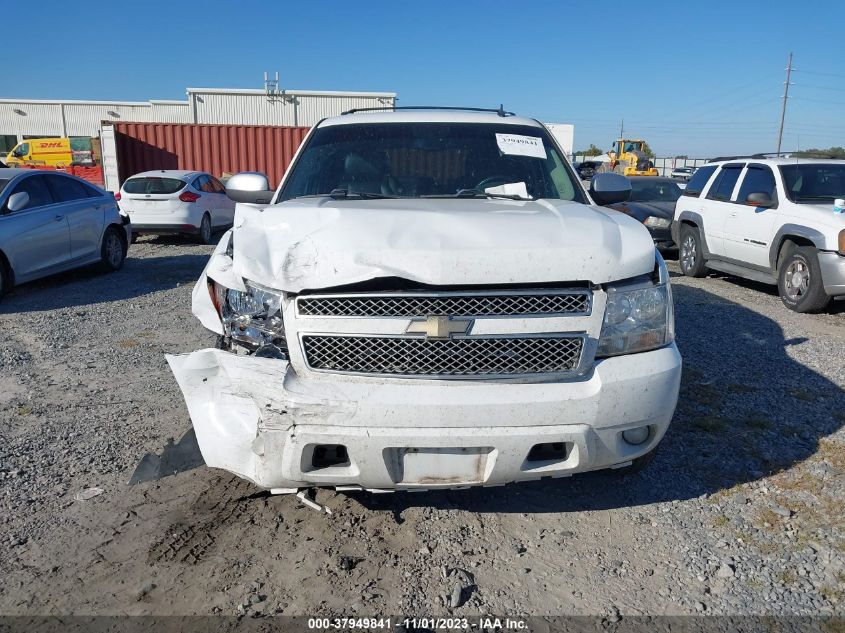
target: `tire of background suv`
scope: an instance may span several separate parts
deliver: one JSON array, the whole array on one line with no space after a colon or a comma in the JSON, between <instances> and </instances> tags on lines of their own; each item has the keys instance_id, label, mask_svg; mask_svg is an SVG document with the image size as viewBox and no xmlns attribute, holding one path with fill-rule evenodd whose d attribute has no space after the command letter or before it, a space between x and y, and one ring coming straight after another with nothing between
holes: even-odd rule
<instances>
[{"instance_id":1,"label":"tire of background suv","mask_svg":"<svg viewBox=\"0 0 845 633\"><path fill-rule=\"evenodd\" d=\"M708 271L704 258L699 229L688 225L683 225L680 234L680 243L678 246L678 255L679 265L684 275L692 277L702 277L706 275Z\"/></svg>"},{"instance_id":2,"label":"tire of background suv","mask_svg":"<svg viewBox=\"0 0 845 633\"><path fill-rule=\"evenodd\" d=\"M202 218L201 223L197 237L197 241L201 244L207 245L211 243L213 233L211 225L211 219L208 213L205 213Z\"/></svg>"},{"instance_id":3,"label":"tire of background suv","mask_svg":"<svg viewBox=\"0 0 845 633\"><path fill-rule=\"evenodd\" d=\"M113 272L118 270L122 267L126 257L127 249L123 239L117 229L113 227L109 227L104 234L101 250L101 267L108 272Z\"/></svg>"},{"instance_id":4,"label":"tire of background suv","mask_svg":"<svg viewBox=\"0 0 845 633\"><path fill-rule=\"evenodd\" d=\"M820 268L814 247L802 246L794 249L786 255L781 262L778 272L778 288L780 297L785 306L799 313L808 313L823 310L829 303L831 299L824 291Z\"/></svg>"}]
</instances>

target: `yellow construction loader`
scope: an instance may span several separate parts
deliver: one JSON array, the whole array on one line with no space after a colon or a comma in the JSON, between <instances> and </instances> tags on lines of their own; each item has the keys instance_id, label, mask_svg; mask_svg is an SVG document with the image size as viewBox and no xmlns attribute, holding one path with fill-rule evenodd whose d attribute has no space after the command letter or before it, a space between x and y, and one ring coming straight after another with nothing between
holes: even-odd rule
<instances>
[{"instance_id":1,"label":"yellow construction loader","mask_svg":"<svg viewBox=\"0 0 845 633\"><path fill-rule=\"evenodd\" d=\"M658 172L644 152L645 141L638 139L619 139L613 143L613 149L607 153L611 161L605 167L606 171L610 171L627 176L659 176Z\"/></svg>"}]
</instances>

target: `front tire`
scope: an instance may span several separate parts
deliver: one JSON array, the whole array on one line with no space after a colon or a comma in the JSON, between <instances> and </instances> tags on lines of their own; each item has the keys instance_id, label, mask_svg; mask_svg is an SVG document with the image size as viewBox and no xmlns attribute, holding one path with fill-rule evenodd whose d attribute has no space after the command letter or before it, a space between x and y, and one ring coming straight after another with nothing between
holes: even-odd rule
<instances>
[{"instance_id":1,"label":"front tire","mask_svg":"<svg viewBox=\"0 0 845 633\"><path fill-rule=\"evenodd\" d=\"M101 265L106 271L111 272L117 271L122 267L125 260L127 250L126 246L117 229L110 227L105 232L101 249Z\"/></svg>"},{"instance_id":2,"label":"front tire","mask_svg":"<svg viewBox=\"0 0 845 633\"><path fill-rule=\"evenodd\" d=\"M700 232L698 228L688 225L683 225L681 229L680 238L680 243L678 247L678 257L680 268L684 275L691 277L702 277L706 275L708 271L704 258Z\"/></svg>"},{"instance_id":3,"label":"front tire","mask_svg":"<svg viewBox=\"0 0 845 633\"><path fill-rule=\"evenodd\" d=\"M211 243L212 239L212 229L210 216L207 213L203 215L199 229L197 240L200 244L207 245Z\"/></svg>"},{"instance_id":4,"label":"front tire","mask_svg":"<svg viewBox=\"0 0 845 633\"><path fill-rule=\"evenodd\" d=\"M778 273L778 286L780 298L786 307L800 313L818 312L826 307L832 299L824 291L817 255L814 247L802 246L794 249L783 258Z\"/></svg>"}]
</instances>

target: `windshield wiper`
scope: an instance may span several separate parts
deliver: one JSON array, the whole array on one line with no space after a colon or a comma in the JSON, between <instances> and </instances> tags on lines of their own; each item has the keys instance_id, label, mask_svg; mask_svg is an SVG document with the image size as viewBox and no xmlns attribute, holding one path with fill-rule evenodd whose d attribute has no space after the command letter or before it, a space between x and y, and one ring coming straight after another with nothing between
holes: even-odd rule
<instances>
[{"instance_id":1,"label":"windshield wiper","mask_svg":"<svg viewBox=\"0 0 845 633\"><path fill-rule=\"evenodd\" d=\"M327 196L335 200L340 199L393 199L398 198L398 196L392 195L363 192L351 192L346 189L337 188L332 190Z\"/></svg>"},{"instance_id":2,"label":"windshield wiper","mask_svg":"<svg viewBox=\"0 0 845 633\"><path fill-rule=\"evenodd\" d=\"M528 201L534 200L534 198L524 197L514 194L495 193L483 191L476 189L469 188L460 190L454 194L437 194L420 196L424 198L501 198L513 200Z\"/></svg>"},{"instance_id":3,"label":"windshield wiper","mask_svg":"<svg viewBox=\"0 0 845 633\"><path fill-rule=\"evenodd\" d=\"M835 196L795 196L793 200L797 203L813 201L833 201Z\"/></svg>"}]
</instances>

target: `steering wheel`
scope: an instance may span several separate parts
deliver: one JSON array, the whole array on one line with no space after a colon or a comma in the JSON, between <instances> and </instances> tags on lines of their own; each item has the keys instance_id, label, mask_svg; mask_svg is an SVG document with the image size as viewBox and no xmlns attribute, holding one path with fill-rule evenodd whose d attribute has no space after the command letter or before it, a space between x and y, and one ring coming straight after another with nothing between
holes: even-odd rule
<instances>
[{"instance_id":1,"label":"steering wheel","mask_svg":"<svg viewBox=\"0 0 845 633\"><path fill-rule=\"evenodd\" d=\"M494 175L496 176L491 176L484 179L473 188L483 192L487 188L494 186L499 186L513 181L512 180L500 175Z\"/></svg>"}]
</instances>

